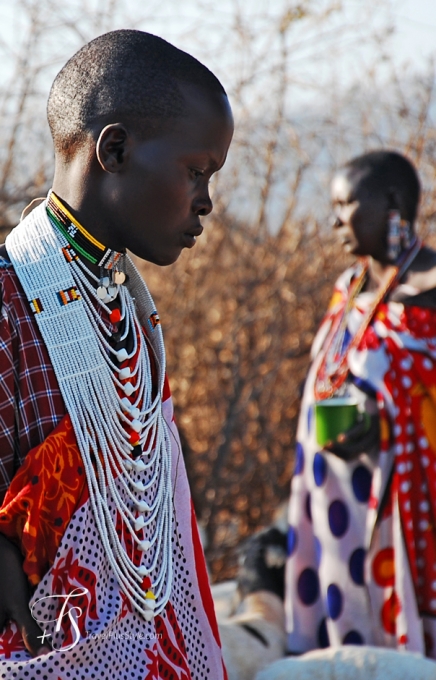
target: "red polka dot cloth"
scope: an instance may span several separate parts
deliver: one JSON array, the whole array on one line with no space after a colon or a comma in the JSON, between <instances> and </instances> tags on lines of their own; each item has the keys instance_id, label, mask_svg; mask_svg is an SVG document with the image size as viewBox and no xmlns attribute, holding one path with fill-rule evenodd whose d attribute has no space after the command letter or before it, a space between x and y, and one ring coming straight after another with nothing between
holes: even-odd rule
<instances>
[{"instance_id":1,"label":"red polka dot cloth","mask_svg":"<svg viewBox=\"0 0 436 680\"><path fill-rule=\"evenodd\" d=\"M331 304L312 347L313 361L305 386L297 435L296 459L289 509L288 557L286 575L286 610L289 651L299 653L316 648L346 644L367 644L415 651L436 659L436 311L419 306L419 297L404 297L404 302L391 301L380 304L358 347L351 350L348 357L351 389L364 397L364 403L379 411L381 436L379 446L347 462L319 446L316 438L314 408L314 385L317 369L322 360L330 328L344 308L356 269L352 268L344 273L337 282ZM346 336L353 337L373 299L373 293L361 293L348 316ZM394 293L398 300L402 288L406 295L406 288L400 285Z\"/></svg>"},{"instance_id":2,"label":"red polka dot cloth","mask_svg":"<svg viewBox=\"0 0 436 680\"><path fill-rule=\"evenodd\" d=\"M59 403L54 418L58 423L31 448L21 451L23 461L11 482L0 509L0 531L19 544L25 557L23 567L33 588L30 606L47 640L57 650L33 660L24 647L21 635L12 621L0 635L0 677L6 680L91 680L211 680L226 680L217 626L203 553L199 538L167 380L163 396L163 415L170 428L172 445L173 523L172 547L174 563L171 595L164 611L148 623L138 616L116 581L100 538L91 506L82 462L69 416L64 414L63 403ZM29 325L35 324L34 335L42 343L32 315L22 313L25 305L10 265L4 265L14 295L7 295L7 287L3 287L3 336L1 345L4 367L9 357L14 358L23 328L28 338ZM15 372L18 397L22 386L27 390L30 376L40 386L48 381L58 396L56 380L43 346L40 353L46 361L43 374L37 367L39 352L31 353L24 368L18 363L10 369ZM137 558L130 534L124 530L117 507L108 503L120 541ZM15 326L13 342L7 332L13 318L21 318L21 323ZM37 403L32 411L38 415Z\"/></svg>"}]
</instances>

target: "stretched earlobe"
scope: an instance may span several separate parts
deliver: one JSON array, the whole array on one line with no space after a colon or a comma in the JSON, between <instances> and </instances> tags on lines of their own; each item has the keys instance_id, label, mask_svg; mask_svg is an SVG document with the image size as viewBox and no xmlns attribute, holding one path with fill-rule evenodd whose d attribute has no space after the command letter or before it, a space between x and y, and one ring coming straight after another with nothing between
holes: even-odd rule
<instances>
[{"instance_id":1,"label":"stretched earlobe","mask_svg":"<svg viewBox=\"0 0 436 680\"><path fill-rule=\"evenodd\" d=\"M96 153L97 159L101 167L105 172L114 173L119 172L125 162L125 158L128 134L126 128L121 124L110 124L103 128L98 138L96 145Z\"/></svg>"}]
</instances>

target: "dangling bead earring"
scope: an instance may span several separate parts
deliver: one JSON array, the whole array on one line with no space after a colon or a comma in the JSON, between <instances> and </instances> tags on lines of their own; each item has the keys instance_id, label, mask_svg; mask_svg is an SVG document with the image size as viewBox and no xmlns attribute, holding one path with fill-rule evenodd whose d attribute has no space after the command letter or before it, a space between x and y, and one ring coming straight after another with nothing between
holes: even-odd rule
<instances>
[{"instance_id":1,"label":"dangling bead earring","mask_svg":"<svg viewBox=\"0 0 436 680\"><path fill-rule=\"evenodd\" d=\"M387 256L390 262L394 262L397 260L401 252L401 216L399 210L395 209L390 209L388 215L387 245Z\"/></svg>"}]
</instances>

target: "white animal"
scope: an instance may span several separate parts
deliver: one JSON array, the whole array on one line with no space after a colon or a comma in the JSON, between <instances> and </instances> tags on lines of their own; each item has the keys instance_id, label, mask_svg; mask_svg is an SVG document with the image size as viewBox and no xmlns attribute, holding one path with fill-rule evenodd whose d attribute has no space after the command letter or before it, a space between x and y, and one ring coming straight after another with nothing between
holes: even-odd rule
<instances>
[{"instance_id":1,"label":"white animal","mask_svg":"<svg viewBox=\"0 0 436 680\"><path fill-rule=\"evenodd\" d=\"M255 535L245 542L241 549L241 558L237 582L215 585L212 590L218 617L224 660L230 680L253 680L257 672L272 662L283 657L286 649L283 597L284 589L284 568L286 557L286 535L274 526Z\"/></svg>"},{"instance_id":2,"label":"white animal","mask_svg":"<svg viewBox=\"0 0 436 680\"><path fill-rule=\"evenodd\" d=\"M417 654L396 651L390 649L365 646L345 646L313 651L298 657L289 657L275 662L257 674L254 680L436 680L436 663Z\"/></svg>"},{"instance_id":3,"label":"white animal","mask_svg":"<svg viewBox=\"0 0 436 680\"><path fill-rule=\"evenodd\" d=\"M223 650L223 655L228 674L229 680L253 680L257 672L272 662L283 657L286 649L286 636L284 626L284 610L282 600L276 595L268 591L259 591L246 596L237 614L226 621L219 624L219 629Z\"/></svg>"}]
</instances>

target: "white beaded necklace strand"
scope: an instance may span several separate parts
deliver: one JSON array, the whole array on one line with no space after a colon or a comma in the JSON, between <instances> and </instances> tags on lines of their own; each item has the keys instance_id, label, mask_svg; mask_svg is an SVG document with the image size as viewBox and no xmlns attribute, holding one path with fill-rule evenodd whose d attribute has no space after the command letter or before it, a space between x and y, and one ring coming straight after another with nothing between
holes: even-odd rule
<instances>
[{"instance_id":1,"label":"white beaded necklace strand","mask_svg":"<svg viewBox=\"0 0 436 680\"><path fill-rule=\"evenodd\" d=\"M146 520L143 514L139 518L134 516L130 509L123 501L117 490L114 480L109 477L106 481L112 493L112 497L123 520L133 538L141 549L148 551L157 541L159 535L165 535L163 524L167 521L164 515L160 516L153 535L149 540L141 540L136 533L150 524L155 520L161 507L159 495L157 493L153 502L149 504L144 501L140 503L139 509L150 514ZM110 311L106 306L104 299L94 292L92 286L86 285L87 281L86 275L98 282L97 278L90 272L82 262L77 261L79 268L73 259L72 265L73 275L80 290L86 297L89 302L88 307L91 313L90 318L101 342L107 350L116 353L101 333L94 319L97 315L95 307L90 301L83 287L83 283L96 300L104 307L106 312ZM136 490L142 492L147 491L158 479L159 466L156 464L156 469L150 483L146 484L133 480L127 472L119 477L125 493L134 503L138 500L128 487L133 486ZM132 312L133 308L133 303L123 287L118 286L117 294L121 293L120 297L125 304L125 310L121 318L125 317L127 327L131 316L133 317L131 326L135 326ZM164 581L162 576L166 569L166 565L163 561L161 572L157 574L154 583L156 597L160 594ZM139 357L144 349L148 362L142 362L138 361L135 370L130 374L122 377L134 377L138 372L139 367L145 365L149 368L148 351L142 346ZM152 563L147 570L148 574L156 568L160 551L156 551ZM151 442L154 438L154 427L156 418L152 416L147 425L147 432L152 428ZM109 454L104 460L106 469L111 469L115 462ZM148 376L148 388L145 393L151 394L151 374L149 369ZM126 468L126 461L115 454L117 462ZM118 369L105 353L109 365L114 372ZM136 354L137 343L134 344L134 350L124 358L131 358ZM123 385L114 376L114 383L123 390ZM117 552L118 558L123 560L123 554L117 545ZM121 412L120 417L128 424L133 425ZM112 541L117 541L118 535L112 532ZM143 390L137 388L138 396L136 400L140 401L140 395ZM100 471L100 477L104 477L103 467ZM142 425L138 419L140 415L135 413L137 417L136 422ZM134 334L135 341L137 336L137 330L135 327ZM156 456L151 460L149 466L155 462ZM143 334L139 334L142 341L144 346ZM144 444L146 437L146 432L142 438ZM155 451L159 451L160 446L156 446ZM112 447L116 453L114 442ZM158 483L158 489L163 487ZM135 525L132 529L131 521ZM127 305L130 301L130 309ZM147 605L153 604L153 600ZM123 335L127 336L126 330ZM115 293L112 298L115 299Z\"/></svg>"},{"instance_id":2,"label":"white beaded necklace strand","mask_svg":"<svg viewBox=\"0 0 436 680\"><path fill-rule=\"evenodd\" d=\"M143 281L129 258L126 263L130 289L136 300L136 305L124 286L116 284L125 325L123 337L133 333L133 349L129 352L115 350L108 341L110 334L98 312L99 305L110 312L87 278L90 274L83 263L75 260L68 264L61 251L67 240L51 223L45 211L45 205L40 205L9 236L7 242L8 253L29 300L40 299L43 310L36 318L51 359L68 412L71 418L86 472L92 510L105 552L121 588L135 609L148 621L163 611L170 596L172 581L172 531L171 441L163 415L161 398L166 359L159 325L149 338L156 360L159 384L156 396L152 398L152 378L149 352L141 329L155 313L154 304ZM138 566L127 553L115 526L115 512L119 513L123 525L143 555ZM132 448L125 427L137 428L142 454L136 461L131 455ZM69 289L76 286L82 297L62 306L59 302L59 289ZM129 374L114 363L113 357L119 362L136 359L136 364ZM154 595L145 598L143 583L148 574L152 578ZM117 387L125 396L119 396Z\"/></svg>"}]
</instances>

